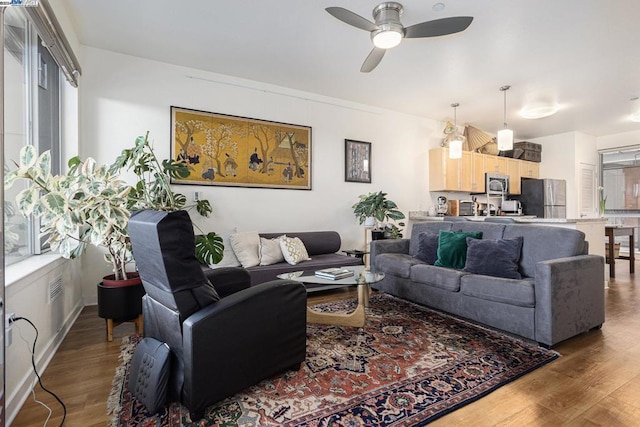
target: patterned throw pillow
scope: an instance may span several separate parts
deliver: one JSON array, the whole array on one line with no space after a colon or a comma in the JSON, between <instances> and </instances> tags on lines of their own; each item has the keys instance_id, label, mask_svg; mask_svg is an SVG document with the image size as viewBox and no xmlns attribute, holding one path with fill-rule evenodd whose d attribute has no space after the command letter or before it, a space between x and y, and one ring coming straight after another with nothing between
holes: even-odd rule
<instances>
[{"instance_id":1,"label":"patterned throw pillow","mask_svg":"<svg viewBox=\"0 0 640 427\"><path fill-rule=\"evenodd\" d=\"M259 249L260 255L260 265L270 265L282 262L284 261L284 257L280 245L281 237L276 238L272 239L267 239L260 236L260 245Z\"/></svg>"},{"instance_id":2,"label":"patterned throw pillow","mask_svg":"<svg viewBox=\"0 0 640 427\"><path fill-rule=\"evenodd\" d=\"M295 237L292 238L285 235L283 235L280 240L280 247L283 255L286 262L292 265L295 265L302 261L310 260L306 249L303 243L299 238Z\"/></svg>"}]
</instances>

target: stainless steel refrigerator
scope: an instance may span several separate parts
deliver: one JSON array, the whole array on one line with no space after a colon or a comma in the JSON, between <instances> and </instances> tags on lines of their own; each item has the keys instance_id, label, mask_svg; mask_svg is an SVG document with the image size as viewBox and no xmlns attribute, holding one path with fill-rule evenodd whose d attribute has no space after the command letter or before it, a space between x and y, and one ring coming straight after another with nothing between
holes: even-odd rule
<instances>
[{"instance_id":1,"label":"stainless steel refrigerator","mask_svg":"<svg viewBox=\"0 0 640 427\"><path fill-rule=\"evenodd\" d=\"M566 181L554 179L535 179L523 178L521 182L521 194L519 198L525 215L534 215L541 218L566 218Z\"/></svg>"}]
</instances>

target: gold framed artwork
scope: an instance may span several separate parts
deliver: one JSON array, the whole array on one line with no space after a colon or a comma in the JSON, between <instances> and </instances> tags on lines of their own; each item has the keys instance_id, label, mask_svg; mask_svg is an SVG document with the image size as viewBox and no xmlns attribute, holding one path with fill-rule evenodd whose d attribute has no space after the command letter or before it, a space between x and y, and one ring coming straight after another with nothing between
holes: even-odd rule
<instances>
[{"instance_id":1,"label":"gold framed artwork","mask_svg":"<svg viewBox=\"0 0 640 427\"><path fill-rule=\"evenodd\" d=\"M350 182L371 183L371 143L346 139L345 140L345 181Z\"/></svg>"},{"instance_id":2,"label":"gold framed artwork","mask_svg":"<svg viewBox=\"0 0 640 427\"><path fill-rule=\"evenodd\" d=\"M171 183L228 186L294 189L311 190L311 127L262 120L194 110L171 106L171 154L174 159L185 162L188 166L191 174L185 179L173 178Z\"/></svg>"}]
</instances>

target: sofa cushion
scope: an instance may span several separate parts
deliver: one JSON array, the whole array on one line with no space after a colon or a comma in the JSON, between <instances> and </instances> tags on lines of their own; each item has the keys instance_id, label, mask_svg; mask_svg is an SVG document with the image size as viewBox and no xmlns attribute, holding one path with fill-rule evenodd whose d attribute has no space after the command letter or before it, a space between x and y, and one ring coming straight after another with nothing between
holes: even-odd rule
<instances>
[{"instance_id":1,"label":"sofa cushion","mask_svg":"<svg viewBox=\"0 0 640 427\"><path fill-rule=\"evenodd\" d=\"M280 247L285 261L291 265L295 265L302 261L310 260L310 258L303 243L300 238L296 237L290 237L283 235L280 239Z\"/></svg>"},{"instance_id":2,"label":"sofa cushion","mask_svg":"<svg viewBox=\"0 0 640 427\"><path fill-rule=\"evenodd\" d=\"M523 238L520 236L510 239L479 239L467 238L467 256L464 270L473 273L505 278L516 279L521 279L521 275L518 270L518 262L520 258Z\"/></svg>"},{"instance_id":3,"label":"sofa cushion","mask_svg":"<svg viewBox=\"0 0 640 427\"><path fill-rule=\"evenodd\" d=\"M391 253L382 253L384 254L377 255L375 261L376 271L381 272L403 278L409 278L411 267L417 264L422 264L423 262L407 254Z\"/></svg>"},{"instance_id":4,"label":"sofa cushion","mask_svg":"<svg viewBox=\"0 0 640 427\"><path fill-rule=\"evenodd\" d=\"M478 231L470 232L458 232L439 230L439 240L437 252L437 259L434 264L436 266L461 269L465 266L467 247L466 238L470 237L479 239L482 238L482 232Z\"/></svg>"},{"instance_id":5,"label":"sofa cushion","mask_svg":"<svg viewBox=\"0 0 640 427\"><path fill-rule=\"evenodd\" d=\"M423 232L418 235L418 249L414 257L430 265L433 265L437 259L438 238L438 234L436 234L425 232Z\"/></svg>"},{"instance_id":6,"label":"sofa cushion","mask_svg":"<svg viewBox=\"0 0 640 427\"><path fill-rule=\"evenodd\" d=\"M467 274L461 278L460 285L460 290L462 294L473 297L486 300L524 307L535 307L534 279L524 279L520 280L500 278L490 276L475 274Z\"/></svg>"},{"instance_id":7,"label":"sofa cushion","mask_svg":"<svg viewBox=\"0 0 640 427\"><path fill-rule=\"evenodd\" d=\"M447 221L439 222L441 221L427 221L425 222L420 222L414 223L411 229L411 236L409 244L409 254L413 256L417 253L419 241L418 240L418 235L423 232L433 233L437 235L440 230L444 230L449 231L451 230L452 223Z\"/></svg>"},{"instance_id":8,"label":"sofa cushion","mask_svg":"<svg viewBox=\"0 0 640 427\"><path fill-rule=\"evenodd\" d=\"M260 237L259 253L260 257L260 265L270 265L285 261L283 253L280 246L281 237L271 239L267 239L263 237Z\"/></svg>"},{"instance_id":9,"label":"sofa cushion","mask_svg":"<svg viewBox=\"0 0 640 427\"><path fill-rule=\"evenodd\" d=\"M463 222L458 222L452 223L451 231L464 232L469 232L478 231L482 232L482 239L502 239L506 224L495 223L475 221L465 221Z\"/></svg>"},{"instance_id":10,"label":"sofa cushion","mask_svg":"<svg viewBox=\"0 0 640 427\"><path fill-rule=\"evenodd\" d=\"M221 260L216 264L212 264L208 266L212 269L215 269L225 267L238 267L242 265L236 256L229 240L230 235L226 235L221 235L224 247L223 256Z\"/></svg>"},{"instance_id":11,"label":"sofa cushion","mask_svg":"<svg viewBox=\"0 0 640 427\"><path fill-rule=\"evenodd\" d=\"M321 254L335 253L339 251L342 243L339 233L334 231L309 231L307 232L296 232L264 233L259 233L260 237L269 238L276 238L286 234L289 237L298 237L303 243L307 252L310 257Z\"/></svg>"},{"instance_id":12,"label":"sofa cushion","mask_svg":"<svg viewBox=\"0 0 640 427\"><path fill-rule=\"evenodd\" d=\"M250 231L248 232L241 232L235 233L230 236L229 241L237 258L245 269L246 268L259 265L259 237L257 231Z\"/></svg>"},{"instance_id":13,"label":"sofa cushion","mask_svg":"<svg viewBox=\"0 0 640 427\"><path fill-rule=\"evenodd\" d=\"M573 256L582 254L584 246L584 233L578 230L552 226L513 224L515 225L507 225L504 232L504 238L511 238L519 236L523 236L523 242L520 263L520 271L523 277L535 277L535 272L536 264L541 261Z\"/></svg>"},{"instance_id":14,"label":"sofa cushion","mask_svg":"<svg viewBox=\"0 0 640 427\"><path fill-rule=\"evenodd\" d=\"M420 283L454 292L458 292L460 289L461 278L469 273L459 270L433 266L425 264L419 264L412 267L410 277L412 282Z\"/></svg>"}]
</instances>

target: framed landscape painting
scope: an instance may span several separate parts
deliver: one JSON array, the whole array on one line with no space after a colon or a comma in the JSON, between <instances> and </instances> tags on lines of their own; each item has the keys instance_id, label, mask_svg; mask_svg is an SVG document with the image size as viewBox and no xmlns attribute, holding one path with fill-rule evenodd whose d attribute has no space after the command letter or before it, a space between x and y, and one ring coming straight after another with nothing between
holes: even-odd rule
<instances>
[{"instance_id":1,"label":"framed landscape painting","mask_svg":"<svg viewBox=\"0 0 640 427\"><path fill-rule=\"evenodd\" d=\"M183 179L172 178L172 183L187 184L295 189L311 190L311 127L206 112L171 106L171 154L174 159L185 162L189 167L190 175Z\"/></svg>"},{"instance_id":2,"label":"framed landscape painting","mask_svg":"<svg viewBox=\"0 0 640 427\"><path fill-rule=\"evenodd\" d=\"M372 143L345 139L345 181L351 182L371 183L371 144Z\"/></svg>"}]
</instances>

